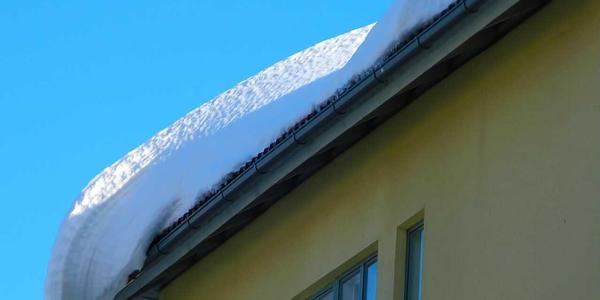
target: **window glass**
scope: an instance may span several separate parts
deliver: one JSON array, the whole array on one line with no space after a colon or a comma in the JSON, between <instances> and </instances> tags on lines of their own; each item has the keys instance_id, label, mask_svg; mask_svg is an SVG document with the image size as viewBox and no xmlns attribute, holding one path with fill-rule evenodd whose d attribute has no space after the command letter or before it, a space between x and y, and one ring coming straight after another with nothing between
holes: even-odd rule
<instances>
[{"instance_id":1,"label":"window glass","mask_svg":"<svg viewBox=\"0 0 600 300\"><path fill-rule=\"evenodd\" d=\"M367 266L366 293L366 300L376 300L376 296L377 274L377 263L376 261Z\"/></svg>"},{"instance_id":2,"label":"window glass","mask_svg":"<svg viewBox=\"0 0 600 300\"><path fill-rule=\"evenodd\" d=\"M322 295L321 295L314 299L315 300L335 300L334 297L334 293L330 291Z\"/></svg>"},{"instance_id":3,"label":"window glass","mask_svg":"<svg viewBox=\"0 0 600 300\"><path fill-rule=\"evenodd\" d=\"M423 261L424 239L424 227L422 223L409 231L408 236L407 262L406 283L406 300L422 300L422 281Z\"/></svg>"},{"instance_id":4,"label":"window glass","mask_svg":"<svg viewBox=\"0 0 600 300\"><path fill-rule=\"evenodd\" d=\"M341 300L362 300L361 298L362 276L361 272L356 272L355 274L351 275L351 277L342 282L341 291Z\"/></svg>"},{"instance_id":5,"label":"window glass","mask_svg":"<svg viewBox=\"0 0 600 300\"><path fill-rule=\"evenodd\" d=\"M314 300L376 300L377 270L377 256L372 256L353 268L331 283L318 293L307 299Z\"/></svg>"}]
</instances>

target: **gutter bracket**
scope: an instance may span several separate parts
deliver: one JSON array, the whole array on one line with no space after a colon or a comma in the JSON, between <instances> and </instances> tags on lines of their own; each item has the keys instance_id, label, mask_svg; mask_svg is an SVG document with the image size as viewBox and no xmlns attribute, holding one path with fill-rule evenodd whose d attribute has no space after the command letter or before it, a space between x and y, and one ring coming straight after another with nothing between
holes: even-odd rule
<instances>
[{"instance_id":1,"label":"gutter bracket","mask_svg":"<svg viewBox=\"0 0 600 300\"><path fill-rule=\"evenodd\" d=\"M297 130L295 130L292 132L292 136L295 143L299 145L305 145L306 143L307 142L302 142L301 140L296 137Z\"/></svg>"},{"instance_id":2,"label":"gutter bracket","mask_svg":"<svg viewBox=\"0 0 600 300\"><path fill-rule=\"evenodd\" d=\"M253 165L255 170L258 174L263 175L267 173L266 171L261 171L258 167L256 162L258 161L256 160L254 160Z\"/></svg>"},{"instance_id":3,"label":"gutter bracket","mask_svg":"<svg viewBox=\"0 0 600 300\"><path fill-rule=\"evenodd\" d=\"M225 190L223 189L222 188L220 192L219 192L223 200L230 203L234 201L232 199L228 199L225 195L223 191Z\"/></svg>"},{"instance_id":4,"label":"gutter bracket","mask_svg":"<svg viewBox=\"0 0 600 300\"><path fill-rule=\"evenodd\" d=\"M334 101L331 105L334 112L338 115L344 115L344 112L337 109L335 103L336 105L337 101Z\"/></svg>"},{"instance_id":5,"label":"gutter bracket","mask_svg":"<svg viewBox=\"0 0 600 300\"><path fill-rule=\"evenodd\" d=\"M383 67L377 67L379 68L375 68L372 72L372 75L377 82L381 84L387 85L389 82L387 80L380 78L377 76L377 72L379 71L383 72Z\"/></svg>"}]
</instances>

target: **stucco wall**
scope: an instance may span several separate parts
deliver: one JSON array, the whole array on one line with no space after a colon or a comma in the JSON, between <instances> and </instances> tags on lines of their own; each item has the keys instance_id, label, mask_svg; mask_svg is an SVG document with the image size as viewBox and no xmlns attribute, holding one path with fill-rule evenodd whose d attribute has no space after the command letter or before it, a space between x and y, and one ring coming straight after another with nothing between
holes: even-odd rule
<instances>
[{"instance_id":1,"label":"stucco wall","mask_svg":"<svg viewBox=\"0 0 600 300\"><path fill-rule=\"evenodd\" d=\"M555 0L483 54L478 56L316 174L279 202L258 219L165 288L162 294L163 299L209 299L213 300L260 299L302 299L361 258L377 250L379 257L378 299L402 300L405 229L424 215L426 230L424 265L424 299L600 299L600 2L595 0Z\"/></svg>"}]
</instances>

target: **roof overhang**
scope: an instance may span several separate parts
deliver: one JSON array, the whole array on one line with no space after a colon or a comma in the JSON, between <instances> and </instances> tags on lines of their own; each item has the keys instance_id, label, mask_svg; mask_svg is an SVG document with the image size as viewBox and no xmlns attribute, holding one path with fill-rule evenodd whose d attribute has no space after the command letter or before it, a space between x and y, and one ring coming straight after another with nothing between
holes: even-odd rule
<instances>
[{"instance_id":1,"label":"roof overhang","mask_svg":"<svg viewBox=\"0 0 600 300\"><path fill-rule=\"evenodd\" d=\"M158 291L257 217L279 199L319 169L467 61L490 46L549 0L463 0L397 51L377 69L362 80L335 102L312 118L255 163L253 167L244 172L223 189L212 199L151 248L145 265L132 281L118 293L115 299L157 299Z\"/></svg>"}]
</instances>

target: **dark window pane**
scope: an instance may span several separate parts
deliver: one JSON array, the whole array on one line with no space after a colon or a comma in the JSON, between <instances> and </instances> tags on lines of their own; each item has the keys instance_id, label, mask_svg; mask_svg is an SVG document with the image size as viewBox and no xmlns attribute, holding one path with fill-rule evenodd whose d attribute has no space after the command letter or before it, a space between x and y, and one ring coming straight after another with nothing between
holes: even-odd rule
<instances>
[{"instance_id":1,"label":"dark window pane","mask_svg":"<svg viewBox=\"0 0 600 300\"><path fill-rule=\"evenodd\" d=\"M341 300L361 300L361 285L362 287L361 277L362 277L360 272L356 272L344 281L342 282L341 293Z\"/></svg>"},{"instance_id":2,"label":"dark window pane","mask_svg":"<svg viewBox=\"0 0 600 300\"><path fill-rule=\"evenodd\" d=\"M424 247L424 228L422 224L409 231L408 237L407 262L406 300L421 300L422 286L423 251Z\"/></svg>"},{"instance_id":3,"label":"dark window pane","mask_svg":"<svg viewBox=\"0 0 600 300\"><path fill-rule=\"evenodd\" d=\"M367 266L366 293L366 300L376 300L377 275L377 262L375 262Z\"/></svg>"},{"instance_id":4,"label":"dark window pane","mask_svg":"<svg viewBox=\"0 0 600 300\"><path fill-rule=\"evenodd\" d=\"M314 300L335 300L334 297L334 293L330 291L315 298Z\"/></svg>"}]
</instances>

